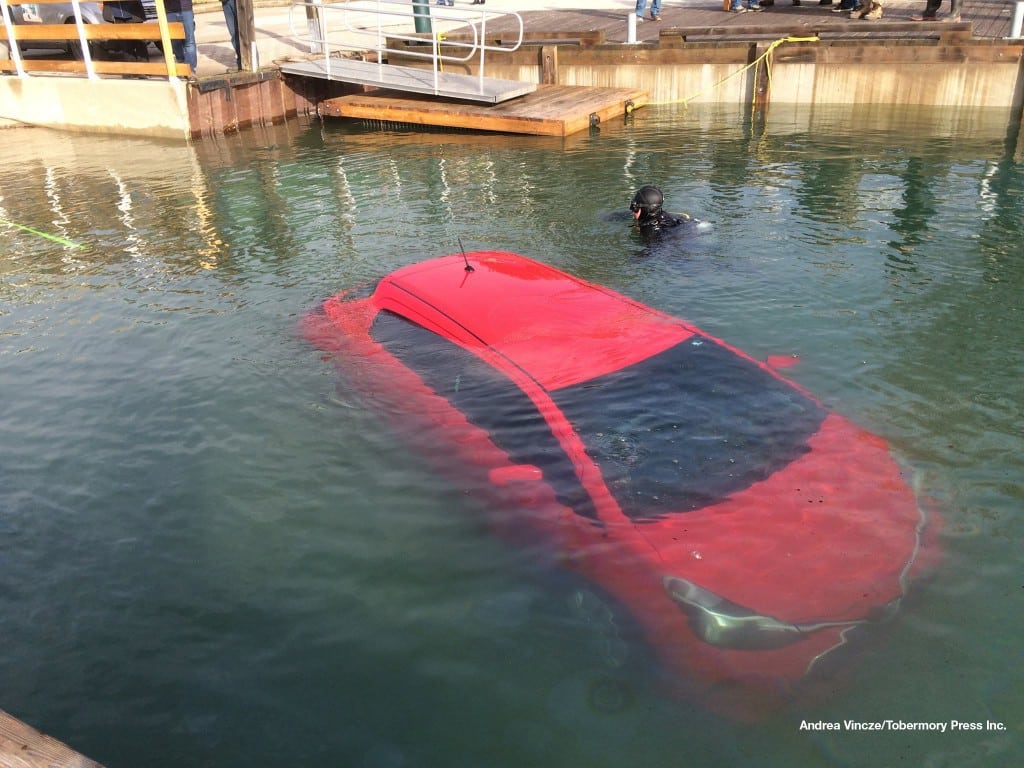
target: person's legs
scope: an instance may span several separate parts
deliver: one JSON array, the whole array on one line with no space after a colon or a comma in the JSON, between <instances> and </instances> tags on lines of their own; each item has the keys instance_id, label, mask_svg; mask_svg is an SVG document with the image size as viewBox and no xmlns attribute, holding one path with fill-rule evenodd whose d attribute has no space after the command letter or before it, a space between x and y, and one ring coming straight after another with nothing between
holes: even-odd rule
<instances>
[{"instance_id":1,"label":"person's legs","mask_svg":"<svg viewBox=\"0 0 1024 768\"><path fill-rule=\"evenodd\" d=\"M226 25L236 57L236 67L241 70L241 61L237 19L237 11L236 0L222 0L222 8Z\"/></svg>"},{"instance_id":2,"label":"person's legs","mask_svg":"<svg viewBox=\"0 0 1024 768\"><path fill-rule=\"evenodd\" d=\"M652 0L651 5L651 17L655 19L660 19L660 12L661 0Z\"/></svg>"},{"instance_id":3,"label":"person's legs","mask_svg":"<svg viewBox=\"0 0 1024 768\"><path fill-rule=\"evenodd\" d=\"M190 65L192 74L196 73L198 60L195 33L195 19L193 10L187 10L180 13L180 19L184 28L185 37L181 45L182 50L183 60Z\"/></svg>"},{"instance_id":4,"label":"person's legs","mask_svg":"<svg viewBox=\"0 0 1024 768\"><path fill-rule=\"evenodd\" d=\"M635 13L637 17L642 18L646 7L647 0L636 0Z\"/></svg>"},{"instance_id":5,"label":"person's legs","mask_svg":"<svg viewBox=\"0 0 1024 768\"><path fill-rule=\"evenodd\" d=\"M176 62L181 63L186 63L184 52L184 40L172 39L171 44L172 51ZM166 18L168 23L183 22L183 16L182 12L166 12ZM186 35L188 34L186 29Z\"/></svg>"}]
</instances>

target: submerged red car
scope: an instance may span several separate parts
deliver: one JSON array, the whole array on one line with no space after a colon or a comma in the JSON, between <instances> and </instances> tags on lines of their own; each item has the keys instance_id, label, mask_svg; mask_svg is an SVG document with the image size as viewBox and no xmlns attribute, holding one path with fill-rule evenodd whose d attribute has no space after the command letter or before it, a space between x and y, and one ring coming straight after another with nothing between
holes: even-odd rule
<instances>
[{"instance_id":1,"label":"submerged red car","mask_svg":"<svg viewBox=\"0 0 1024 768\"><path fill-rule=\"evenodd\" d=\"M928 519L883 440L831 411L772 369L679 319L520 255L493 250L441 257L399 269L377 283L330 297L303 321L307 338L334 356L345 377L425 444L431 457L462 479L473 472L500 501L495 519L504 532L544 537L561 551L565 561L613 596L636 618L654 649L694 696L739 715L785 701L827 654L846 644L850 630L890 619L898 610L912 579L934 561L936 520Z\"/></svg>"}]
</instances>

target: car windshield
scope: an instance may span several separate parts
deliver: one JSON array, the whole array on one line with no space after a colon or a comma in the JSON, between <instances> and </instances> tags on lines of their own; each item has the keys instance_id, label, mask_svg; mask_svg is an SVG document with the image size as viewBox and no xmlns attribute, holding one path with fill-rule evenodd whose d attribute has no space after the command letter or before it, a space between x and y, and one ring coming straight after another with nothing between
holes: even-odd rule
<instances>
[{"instance_id":1,"label":"car windshield","mask_svg":"<svg viewBox=\"0 0 1024 768\"><path fill-rule=\"evenodd\" d=\"M752 361L703 336L695 335L659 354L623 370L551 393L599 467L624 513L634 519L653 518L672 512L688 512L719 501L774 473L809 450L807 439L817 430L826 413L818 404Z\"/></svg>"}]
</instances>

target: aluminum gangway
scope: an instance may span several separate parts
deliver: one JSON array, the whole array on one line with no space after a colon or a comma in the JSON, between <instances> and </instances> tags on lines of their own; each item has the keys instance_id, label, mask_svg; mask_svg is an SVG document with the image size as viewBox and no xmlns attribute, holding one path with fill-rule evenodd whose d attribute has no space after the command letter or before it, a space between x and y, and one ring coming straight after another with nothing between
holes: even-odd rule
<instances>
[{"instance_id":1,"label":"aluminum gangway","mask_svg":"<svg viewBox=\"0 0 1024 768\"><path fill-rule=\"evenodd\" d=\"M282 62L279 68L285 73L415 93L494 104L535 92L536 83L486 77L485 55L516 51L523 41L523 23L518 13L483 10L483 5L471 9L429 5L429 0L351 0L347 2L330 3L313 0L293 0L289 15L292 36L308 43L312 57L307 60ZM505 45L505 32L500 44L487 44L486 25L497 17L513 17L518 23L518 33ZM430 69L387 64L388 54L422 58L430 63ZM475 64L478 74L470 75L444 71L445 65ZM456 40L444 40L444 31L455 28L468 31ZM354 58L359 54L375 60Z\"/></svg>"}]
</instances>

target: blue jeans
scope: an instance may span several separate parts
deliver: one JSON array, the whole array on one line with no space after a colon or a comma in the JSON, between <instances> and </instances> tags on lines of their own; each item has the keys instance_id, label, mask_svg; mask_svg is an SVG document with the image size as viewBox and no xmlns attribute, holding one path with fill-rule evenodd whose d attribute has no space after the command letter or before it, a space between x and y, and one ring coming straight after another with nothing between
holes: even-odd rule
<instances>
[{"instance_id":1,"label":"blue jeans","mask_svg":"<svg viewBox=\"0 0 1024 768\"><path fill-rule=\"evenodd\" d=\"M187 11L171 12L166 13L168 22L180 22L184 25L185 40L172 40L171 43L176 62L189 64L193 75L197 68L197 50L195 36L195 26L194 13L191 9Z\"/></svg>"},{"instance_id":2,"label":"blue jeans","mask_svg":"<svg viewBox=\"0 0 1024 768\"><path fill-rule=\"evenodd\" d=\"M645 8L648 0L636 0L635 12L638 17L643 17ZM652 0L651 5L651 16L660 15L660 10L661 0Z\"/></svg>"},{"instance_id":3,"label":"blue jeans","mask_svg":"<svg viewBox=\"0 0 1024 768\"><path fill-rule=\"evenodd\" d=\"M236 67L241 70L241 61L237 17L237 9L236 0L221 0L223 13L225 18L226 25L236 57Z\"/></svg>"}]
</instances>

